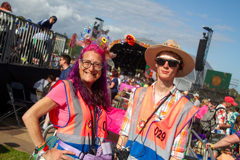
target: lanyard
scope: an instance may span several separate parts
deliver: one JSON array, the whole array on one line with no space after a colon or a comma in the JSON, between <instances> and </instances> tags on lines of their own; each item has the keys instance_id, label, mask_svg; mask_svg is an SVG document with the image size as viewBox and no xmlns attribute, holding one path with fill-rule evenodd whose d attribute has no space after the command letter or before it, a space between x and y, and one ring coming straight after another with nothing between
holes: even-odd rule
<instances>
[{"instance_id":1,"label":"lanyard","mask_svg":"<svg viewBox=\"0 0 240 160\"><path fill-rule=\"evenodd\" d=\"M91 116L92 131L92 144L90 149L90 144L89 147L89 152L94 155L96 154L95 139L95 137L96 133L95 135L96 132L94 127L96 126L96 119L97 107L94 107L93 112L94 110L94 115L92 115L91 108L89 107L90 112ZM94 117L94 121L93 119Z\"/></svg>"}]
</instances>

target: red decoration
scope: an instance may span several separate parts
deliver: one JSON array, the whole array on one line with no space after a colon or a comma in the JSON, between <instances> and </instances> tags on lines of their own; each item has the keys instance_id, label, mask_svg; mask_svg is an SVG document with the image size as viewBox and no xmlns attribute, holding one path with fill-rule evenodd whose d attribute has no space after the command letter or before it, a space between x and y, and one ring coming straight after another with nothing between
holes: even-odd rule
<instances>
[{"instance_id":1,"label":"red decoration","mask_svg":"<svg viewBox=\"0 0 240 160\"><path fill-rule=\"evenodd\" d=\"M76 42L77 36L77 34L75 32L72 36L71 41L70 39L69 47L74 48Z\"/></svg>"},{"instance_id":2,"label":"red decoration","mask_svg":"<svg viewBox=\"0 0 240 160\"><path fill-rule=\"evenodd\" d=\"M130 34L126 36L126 40L129 45L133 46L135 44L135 40L136 41L134 36Z\"/></svg>"}]
</instances>

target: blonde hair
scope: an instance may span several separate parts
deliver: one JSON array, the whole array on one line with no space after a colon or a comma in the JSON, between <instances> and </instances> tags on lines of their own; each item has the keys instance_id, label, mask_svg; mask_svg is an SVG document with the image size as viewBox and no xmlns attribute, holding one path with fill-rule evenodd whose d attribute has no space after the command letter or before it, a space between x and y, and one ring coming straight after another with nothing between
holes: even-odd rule
<instances>
[{"instance_id":1,"label":"blonde hair","mask_svg":"<svg viewBox=\"0 0 240 160\"><path fill-rule=\"evenodd\" d=\"M208 99L203 99L202 101L202 105L208 105L209 101Z\"/></svg>"}]
</instances>

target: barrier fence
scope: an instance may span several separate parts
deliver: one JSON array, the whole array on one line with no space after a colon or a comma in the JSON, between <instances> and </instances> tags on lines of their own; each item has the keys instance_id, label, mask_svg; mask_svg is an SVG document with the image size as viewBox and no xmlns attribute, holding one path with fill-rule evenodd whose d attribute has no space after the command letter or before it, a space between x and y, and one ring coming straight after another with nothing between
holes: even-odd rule
<instances>
[{"instance_id":1,"label":"barrier fence","mask_svg":"<svg viewBox=\"0 0 240 160\"><path fill-rule=\"evenodd\" d=\"M67 41L67 37L61 34L55 32L51 30L47 30L32 22L25 19L4 11L0 10L0 63L17 64L50 68L54 65L50 65L54 60L54 56L58 56L64 53L65 47Z\"/></svg>"}]
</instances>

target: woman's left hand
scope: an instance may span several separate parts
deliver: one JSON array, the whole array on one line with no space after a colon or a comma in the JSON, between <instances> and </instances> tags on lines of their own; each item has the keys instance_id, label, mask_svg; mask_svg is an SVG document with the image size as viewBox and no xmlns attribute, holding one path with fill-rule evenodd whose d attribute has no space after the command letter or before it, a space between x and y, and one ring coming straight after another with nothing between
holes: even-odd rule
<instances>
[{"instance_id":1,"label":"woman's left hand","mask_svg":"<svg viewBox=\"0 0 240 160\"><path fill-rule=\"evenodd\" d=\"M71 151L63 150L58 150L57 148L57 144L55 147L45 152L42 156L43 156L45 160L62 160L62 159L67 160L71 160L73 159L69 157L65 154L75 155L75 153Z\"/></svg>"}]
</instances>

